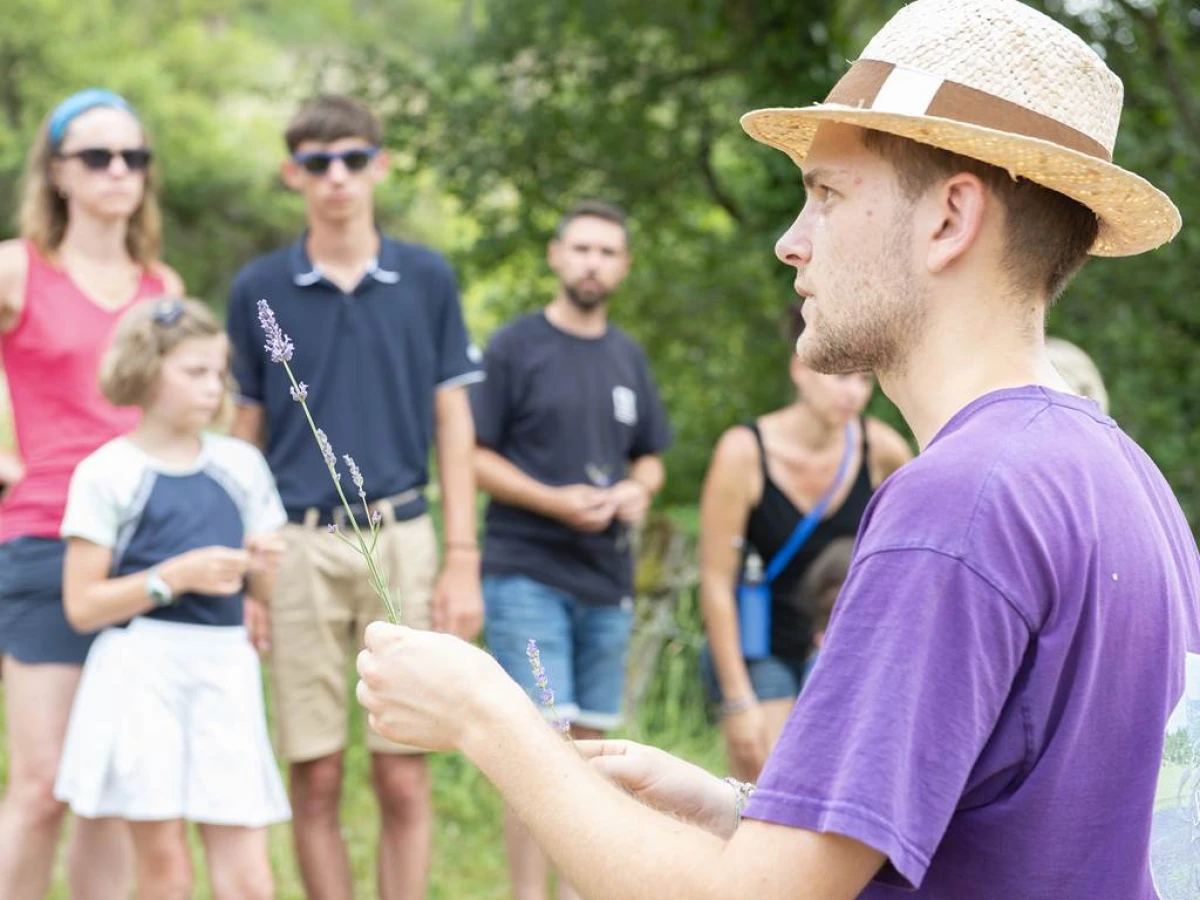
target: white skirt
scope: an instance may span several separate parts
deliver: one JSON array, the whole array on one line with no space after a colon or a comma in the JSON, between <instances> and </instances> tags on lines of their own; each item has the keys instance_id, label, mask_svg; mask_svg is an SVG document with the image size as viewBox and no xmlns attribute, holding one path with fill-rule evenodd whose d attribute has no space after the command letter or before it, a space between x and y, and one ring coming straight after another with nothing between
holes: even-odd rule
<instances>
[{"instance_id":1,"label":"white skirt","mask_svg":"<svg viewBox=\"0 0 1200 900\"><path fill-rule=\"evenodd\" d=\"M99 635L89 652L72 709L54 794L83 817L114 817L137 821L183 820L209 824L261 827L290 819L290 807L268 736L259 661L243 627L217 627L137 618L126 628L109 628Z\"/></svg>"}]
</instances>

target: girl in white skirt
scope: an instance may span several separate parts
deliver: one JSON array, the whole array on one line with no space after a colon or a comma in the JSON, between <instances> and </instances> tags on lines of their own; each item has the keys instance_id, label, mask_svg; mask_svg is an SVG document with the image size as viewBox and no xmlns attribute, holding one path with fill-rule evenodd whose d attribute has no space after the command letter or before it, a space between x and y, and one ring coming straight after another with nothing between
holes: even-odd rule
<instances>
[{"instance_id":1,"label":"girl in white skirt","mask_svg":"<svg viewBox=\"0 0 1200 900\"><path fill-rule=\"evenodd\" d=\"M121 321L101 371L101 389L114 405L140 405L144 416L136 431L108 443L80 463L72 479L61 533L67 541L64 597L67 619L81 632L105 628L90 649L72 711L55 792L79 817L116 817L129 821L136 851L139 899L190 897L192 881L184 823L198 822L206 851L210 881L216 900L252 900L274 896L265 826L290 818L290 809L267 734L259 664L253 641L265 646L266 604L282 543L275 533L286 517L264 458L249 443L205 433L228 402L229 345L221 328L203 305L191 300L163 300L133 307Z\"/></svg>"}]
</instances>

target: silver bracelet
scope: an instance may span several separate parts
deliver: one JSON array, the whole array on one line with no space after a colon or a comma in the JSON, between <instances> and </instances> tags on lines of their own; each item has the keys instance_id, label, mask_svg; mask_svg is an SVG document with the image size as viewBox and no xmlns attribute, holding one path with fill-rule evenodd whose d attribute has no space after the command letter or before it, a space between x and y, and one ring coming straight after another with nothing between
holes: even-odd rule
<instances>
[{"instance_id":1,"label":"silver bracelet","mask_svg":"<svg viewBox=\"0 0 1200 900\"><path fill-rule=\"evenodd\" d=\"M735 793L734 818L734 831L739 827L746 804L756 788L754 784L741 781L731 777L727 777L723 780L732 787Z\"/></svg>"},{"instance_id":2,"label":"silver bracelet","mask_svg":"<svg viewBox=\"0 0 1200 900\"><path fill-rule=\"evenodd\" d=\"M752 693L746 696L733 700L723 700L720 705L719 714L722 717L738 714L752 708L757 705L758 701L757 697Z\"/></svg>"}]
</instances>

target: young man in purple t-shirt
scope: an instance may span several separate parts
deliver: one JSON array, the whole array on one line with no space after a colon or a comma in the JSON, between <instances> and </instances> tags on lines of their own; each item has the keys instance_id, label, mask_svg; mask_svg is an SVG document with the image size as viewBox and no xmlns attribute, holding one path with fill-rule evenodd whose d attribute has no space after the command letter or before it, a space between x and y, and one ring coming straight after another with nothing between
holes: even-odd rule
<instances>
[{"instance_id":1,"label":"young man in purple t-shirt","mask_svg":"<svg viewBox=\"0 0 1200 900\"><path fill-rule=\"evenodd\" d=\"M372 625L360 663L359 696L380 732L408 742L461 749L487 774L583 896L681 898L1102 898L1194 897L1189 762L1200 757L1200 731L1190 714L1200 697L1200 568L1195 541L1171 490L1148 456L1090 401L1071 395L1046 356L1044 310L1089 255L1128 255L1150 250L1175 236L1181 221L1167 196L1109 161L1121 105L1121 83L1087 45L1057 23L1014 0L918 0L895 15L820 106L751 112L742 124L753 137L788 153L803 171L808 201L775 250L795 271L807 326L797 350L808 366L831 373L871 369L910 425L924 452L883 484L870 506L817 666L754 790L719 780L651 748L617 742L566 748L485 655L447 637ZM643 803L603 783L601 773L617 781Z\"/></svg>"}]
</instances>

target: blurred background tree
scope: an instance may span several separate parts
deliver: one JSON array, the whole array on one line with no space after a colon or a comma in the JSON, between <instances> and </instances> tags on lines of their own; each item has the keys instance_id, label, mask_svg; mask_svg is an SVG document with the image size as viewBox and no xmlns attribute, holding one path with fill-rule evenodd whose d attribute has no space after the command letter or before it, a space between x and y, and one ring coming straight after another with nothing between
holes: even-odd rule
<instances>
[{"instance_id":1,"label":"blurred background tree","mask_svg":"<svg viewBox=\"0 0 1200 900\"><path fill-rule=\"evenodd\" d=\"M407 0L315 0L300 5L268 0L7 0L0 38L0 196L13 211L22 156L41 118L62 96L86 84L101 84L127 93L146 116L165 174L168 258L183 274L192 292L220 305L232 274L247 258L290 239L301 226L300 205L279 185L280 131L296 101L316 90L349 90L368 98L385 118L396 173L379 196L383 227L427 241L451 254L464 279L470 325L481 342L500 321L544 303L553 286L544 264L544 246L559 212L575 200L596 195L625 205L633 217L634 272L614 303L615 317L646 344L679 436L670 456L669 502L692 503L714 439L725 426L784 401L789 390L780 315L794 299L789 270L773 259L772 246L803 201L798 174L785 157L747 139L736 123L741 112L760 106L804 104L823 95L899 2L812 0L801 9L786 0ZM1200 514L1200 476L1191 451L1200 445L1200 310L1194 285L1200 232L1188 227L1173 244L1143 258L1091 262L1050 317L1050 329L1090 351L1109 384L1115 415L1165 469L1195 525ZM1200 7L1195 0L1048 0L1040 4L1091 42L1126 83L1126 106L1116 158L1172 194L1189 223L1200 210ZM891 404L877 396L876 412L900 425Z\"/></svg>"},{"instance_id":2,"label":"blurred background tree","mask_svg":"<svg viewBox=\"0 0 1200 900\"><path fill-rule=\"evenodd\" d=\"M771 247L803 203L798 173L783 155L753 143L736 127L739 114L754 107L801 105L823 96L872 33L899 4L810 0L801 11L788 0L622 0L545 3L528 0L463 1L459 40L432 54L387 46L354 61L357 81L387 113L393 142L404 148L408 174L435 172L441 189L456 198L473 231L456 258L474 288L476 321L485 327L544 302L552 286L543 263L544 243L559 212L572 201L593 195L616 200L633 214L635 268L615 304L615 316L647 345L679 434L669 459L669 499L692 503L715 436L726 426L786 400L789 389L779 315L792 302L791 271L774 260ZM1094 356L1109 385L1115 416L1157 459L1180 495L1195 526L1200 515L1200 477L1194 456L1200 440L1200 320L1196 277L1200 232L1187 227L1173 244L1143 258L1093 261L1050 315L1049 330L1078 343ZM1094 46L1126 82L1126 106L1116 159L1169 192L1190 223L1200 211L1200 52L1200 6L1186 1L1077 0L1042 4ZM876 412L900 425L891 404L877 396Z\"/></svg>"}]
</instances>

